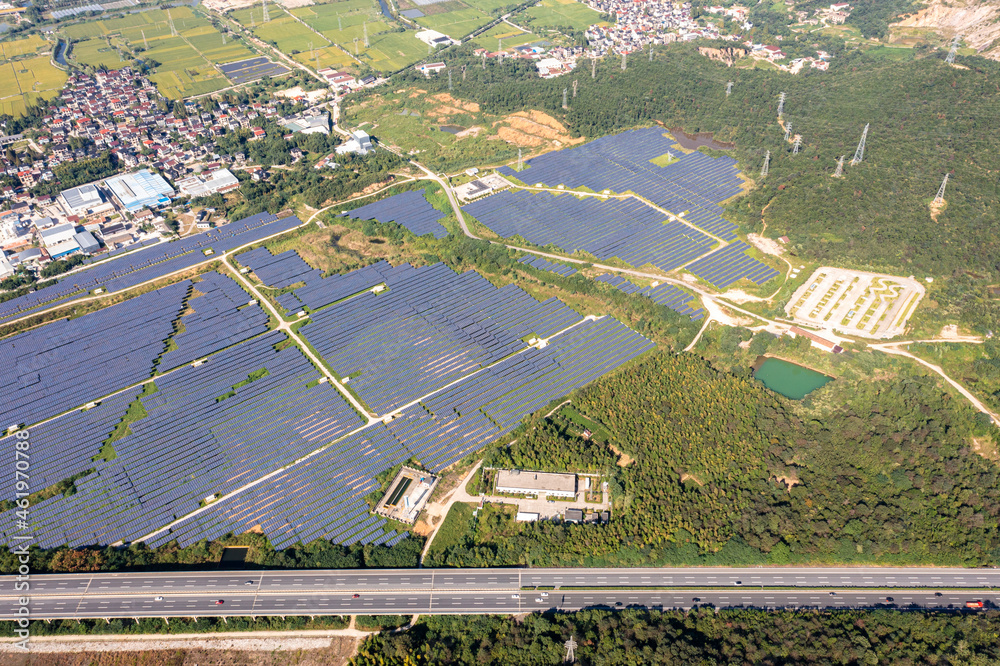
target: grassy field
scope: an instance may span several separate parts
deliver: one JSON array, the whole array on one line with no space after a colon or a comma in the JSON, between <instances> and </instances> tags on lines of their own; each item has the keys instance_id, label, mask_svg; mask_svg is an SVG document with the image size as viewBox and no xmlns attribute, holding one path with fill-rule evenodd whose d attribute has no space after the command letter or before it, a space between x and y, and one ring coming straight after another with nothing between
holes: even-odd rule
<instances>
[{"instance_id":1,"label":"grassy field","mask_svg":"<svg viewBox=\"0 0 1000 666\"><path fill-rule=\"evenodd\" d=\"M529 32L525 33L503 22L502 24L495 26L473 40L476 45L492 50L496 50L499 48L501 39L504 48L510 48L542 40L539 36Z\"/></svg>"},{"instance_id":2,"label":"grassy field","mask_svg":"<svg viewBox=\"0 0 1000 666\"><path fill-rule=\"evenodd\" d=\"M574 0L541 0L540 6L532 7L522 14L532 27L568 27L578 30L585 30L590 26L596 24L607 25L600 20L600 13Z\"/></svg>"},{"instance_id":3,"label":"grassy field","mask_svg":"<svg viewBox=\"0 0 1000 666\"><path fill-rule=\"evenodd\" d=\"M328 46L320 37L314 33L285 11L273 6L269 8L270 22L262 23L262 12L261 7L254 7L233 11L227 15L252 31L254 35L263 40L275 44L278 49L284 53L291 54L309 50L311 41L316 47Z\"/></svg>"},{"instance_id":4,"label":"grassy field","mask_svg":"<svg viewBox=\"0 0 1000 666\"><path fill-rule=\"evenodd\" d=\"M311 52L304 52L291 56L297 61L310 67L317 69L326 67L330 67L336 69L348 69L356 63L350 56L337 46L331 46L323 48L317 48L315 52L316 59L314 60Z\"/></svg>"},{"instance_id":5,"label":"grassy field","mask_svg":"<svg viewBox=\"0 0 1000 666\"><path fill-rule=\"evenodd\" d=\"M110 69L120 69L130 65L130 60L122 61L117 50L108 44L107 40L103 38L93 38L74 43L70 58L81 64Z\"/></svg>"},{"instance_id":6,"label":"grassy field","mask_svg":"<svg viewBox=\"0 0 1000 666\"><path fill-rule=\"evenodd\" d=\"M415 19L417 23L423 26L446 34L454 39L460 39L492 21L492 17L477 9L469 7L438 14L429 15Z\"/></svg>"},{"instance_id":7,"label":"grassy field","mask_svg":"<svg viewBox=\"0 0 1000 666\"><path fill-rule=\"evenodd\" d=\"M479 10L484 13L487 14L494 10L503 8L513 4L510 0L463 0L464 4Z\"/></svg>"},{"instance_id":8,"label":"grassy field","mask_svg":"<svg viewBox=\"0 0 1000 666\"><path fill-rule=\"evenodd\" d=\"M366 52L370 59L370 63L372 67L381 71L389 72L397 70L414 63L427 56L427 45L416 38L411 30L403 33L385 33L370 40L371 48Z\"/></svg>"},{"instance_id":9,"label":"grassy field","mask_svg":"<svg viewBox=\"0 0 1000 666\"><path fill-rule=\"evenodd\" d=\"M39 36L34 34L25 38L6 41L1 43L3 58L8 60L12 58L35 53L42 50L46 50L52 48L52 44L43 39Z\"/></svg>"},{"instance_id":10,"label":"grassy field","mask_svg":"<svg viewBox=\"0 0 1000 666\"><path fill-rule=\"evenodd\" d=\"M428 555L442 552L451 547L458 545L469 531L472 523L474 505L456 501L452 506L434 539L429 550Z\"/></svg>"},{"instance_id":11,"label":"grassy field","mask_svg":"<svg viewBox=\"0 0 1000 666\"><path fill-rule=\"evenodd\" d=\"M47 56L34 57L0 64L0 88L8 94L0 98L0 113L15 116L23 115L27 106L33 105L42 99L50 99L56 96L66 83L67 75L63 71L52 66Z\"/></svg>"}]
</instances>

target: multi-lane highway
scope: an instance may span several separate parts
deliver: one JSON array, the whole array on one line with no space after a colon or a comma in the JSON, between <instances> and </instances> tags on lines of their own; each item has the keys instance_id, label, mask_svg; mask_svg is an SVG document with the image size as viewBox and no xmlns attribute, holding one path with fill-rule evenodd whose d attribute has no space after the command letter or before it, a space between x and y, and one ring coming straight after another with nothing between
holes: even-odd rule
<instances>
[{"instance_id":1,"label":"multi-lane highway","mask_svg":"<svg viewBox=\"0 0 1000 666\"><path fill-rule=\"evenodd\" d=\"M708 604L718 607L801 608L897 607L964 608L969 601L982 601L987 608L1000 600L1000 569L874 568L675 568L671 569L502 569L294 570L237 573L227 572L118 573L31 575L29 591L16 591L14 576L0 577L0 620L14 617L23 596L28 598L32 619L72 618L213 616L307 614L513 613L552 609L574 610L587 607L626 607L683 608Z\"/></svg>"}]
</instances>

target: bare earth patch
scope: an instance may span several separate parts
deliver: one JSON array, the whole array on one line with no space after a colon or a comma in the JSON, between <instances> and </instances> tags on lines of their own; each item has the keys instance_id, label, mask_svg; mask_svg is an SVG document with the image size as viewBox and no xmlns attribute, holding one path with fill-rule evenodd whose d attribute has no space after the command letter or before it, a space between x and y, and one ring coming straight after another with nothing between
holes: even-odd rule
<instances>
[{"instance_id":1,"label":"bare earth patch","mask_svg":"<svg viewBox=\"0 0 1000 666\"><path fill-rule=\"evenodd\" d=\"M785 250L777 241L751 232L747 237L753 245L766 254L781 257Z\"/></svg>"},{"instance_id":2,"label":"bare earth patch","mask_svg":"<svg viewBox=\"0 0 1000 666\"><path fill-rule=\"evenodd\" d=\"M480 126L474 126L455 134L456 138L460 139L468 137L473 137L477 136L482 132L484 128Z\"/></svg>"},{"instance_id":3,"label":"bare earth patch","mask_svg":"<svg viewBox=\"0 0 1000 666\"><path fill-rule=\"evenodd\" d=\"M584 137L572 138L564 125L554 118L540 111L533 110L525 112L517 112L494 124L494 126L500 125L497 131L500 138L515 145L527 147L536 147L550 144L555 147L566 144L573 145L585 141Z\"/></svg>"},{"instance_id":4,"label":"bare earth patch","mask_svg":"<svg viewBox=\"0 0 1000 666\"><path fill-rule=\"evenodd\" d=\"M732 289L723 293L721 296L736 304L740 304L748 302L758 302L766 300L762 297L751 295L740 289Z\"/></svg>"},{"instance_id":5,"label":"bare earth patch","mask_svg":"<svg viewBox=\"0 0 1000 666\"><path fill-rule=\"evenodd\" d=\"M782 476L776 476L775 480L786 485L789 491L797 485L801 485L801 481L793 476L784 475Z\"/></svg>"},{"instance_id":6,"label":"bare earth patch","mask_svg":"<svg viewBox=\"0 0 1000 666\"><path fill-rule=\"evenodd\" d=\"M620 450L614 445L609 443L609 447L612 452L619 456L617 463L617 465L621 467L625 467L634 462L634 459Z\"/></svg>"},{"instance_id":7,"label":"bare earth patch","mask_svg":"<svg viewBox=\"0 0 1000 666\"><path fill-rule=\"evenodd\" d=\"M476 113L480 112L480 107L478 103L470 102L464 102L453 97L447 93L440 93L442 94L434 95L432 98L451 106L459 107L463 111L455 111L455 113L467 112Z\"/></svg>"},{"instance_id":8,"label":"bare earth patch","mask_svg":"<svg viewBox=\"0 0 1000 666\"><path fill-rule=\"evenodd\" d=\"M418 520L412 529L413 533L419 536L428 536L434 531L434 527L429 524L423 520Z\"/></svg>"},{"instance_id":9,"label":"bare earth patch","mask_svg":"<svg viewBox=\"0 0 1000 666\"><path fill-rule=\"evenodd\" d=\"M979 455L990 460L997 461L1000 457L1000 452L998 452L997 447L990 437L972 437L972 444L973 450Z\"/></svg>"},{"instance_id":10,"label":"bare earth patch","mask_svg":"<svg viewBox=\"0 0 1000 666\"><path fill-rule=\"evenodd\" d=\"M699 486L703 486L704 484L699 478L689 473L682 473L680 477L681 484L689 480L693 481L699 485Z\"/></svg>"}]
</instances>

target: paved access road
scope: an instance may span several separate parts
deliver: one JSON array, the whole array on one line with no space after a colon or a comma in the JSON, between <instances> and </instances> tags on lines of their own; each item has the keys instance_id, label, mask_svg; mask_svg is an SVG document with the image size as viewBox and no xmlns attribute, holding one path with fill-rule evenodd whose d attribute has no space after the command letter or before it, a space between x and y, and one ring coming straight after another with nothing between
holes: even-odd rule
<instances>
[{"instance_id":1,"label":"paved access road","mask_svg":"<svg viewBox=\"0 0 1000 666\"><path fill-rule=\"evenodd\" d=\"M198 572L59 574L31 576L29 591L14 591L15 576L0 576L0 619L10 618L19 597L28 596L33 618L44 618L355 613L446 613L519 612L557 607L571 609L594 606L626 607L630 605L684 609L694 605L777 607L872 607L880 603L926 607L962 606L969 600L1000 601L999 569L889 568L770 568L512 569L290 570L259 572ZM521 589L536 587L553 588L548 590Z\"/></svg>"}]
</instances>

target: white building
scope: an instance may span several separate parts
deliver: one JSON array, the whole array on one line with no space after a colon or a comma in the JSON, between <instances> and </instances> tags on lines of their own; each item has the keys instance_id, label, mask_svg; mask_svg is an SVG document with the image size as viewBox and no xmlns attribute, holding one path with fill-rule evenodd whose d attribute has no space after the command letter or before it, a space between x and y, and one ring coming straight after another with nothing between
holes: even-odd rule
<instances>
[{"instance_id":1,"label":"white building","mask_svg":"<svg viewBox=\"0 0 1000 666\"><path fill-rule=\"evenodd\" d=\"M496 484L496 491L513 494L544 495L558 497L574 498L576 494L576 476L572 474L563 474L516 470L501 470L497 473Z\"/></svg>"},{"instance_id":2,"label":"white building","mask_svg":"<svg viewBox=\"0 0 1000 666\"><path fill-rule=\"evenodd\" d=\"M336 154L343 154L352 153L364 155L374 151L374 148L370 136L365 132L361 130L356 130L351 133L352 138L336 147Z\"/></svg>"},{"instance_id":3,"label":"white building","mask_svg":"<svg viewBox=\"0 0 1000 666\"><path fill-rule=\"evenodd\" d=\"M195 175L190 176L176 181L177 189L184 195L194 198L206 196L216 193L225 193L239 188L240 184L235 175L226 168L222 168L213 172L206 177Z\"/></svg>"},{"instance_id":4,"label":"white building","mask_svg":"<svg viewBox=\"0 0 1000 666\"><path fill-rule=\"evenodd\" d=\"M418 31L415 35L416 38L434 48L448 46L453 44L457 45L461 43L444 34L434 30L426 29L427 30Z\"/></svg>"},{"instance_id":5,"label":"white building","mask_svg":"<svg viewBox=\"0 0 1000 666\"><path fill-rule=\"evenodd\" d=\"M98 188L93 184L88 184L62 191L59 196L59 201L68 215L86 216L90 212L96 210L104 206L104 200ZM109 210L114 207L108 206Z\"/></svg>"},{"instance_id":6,"label":"white building","mask_svg":"<svg viewBox=\"0 0 1000 666\"><path fill-rule=\"evenodd\" d=\"M44 245L48 248L72 239L77 234L75 225L68 223L64 223L40 230L39 235Z\"/></svg>"}]
</instances>

